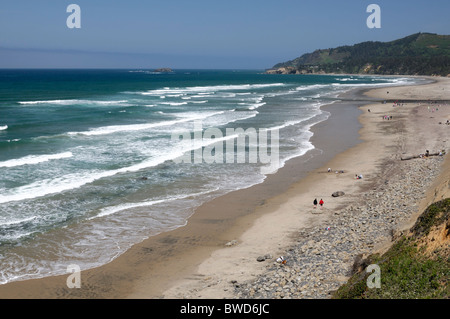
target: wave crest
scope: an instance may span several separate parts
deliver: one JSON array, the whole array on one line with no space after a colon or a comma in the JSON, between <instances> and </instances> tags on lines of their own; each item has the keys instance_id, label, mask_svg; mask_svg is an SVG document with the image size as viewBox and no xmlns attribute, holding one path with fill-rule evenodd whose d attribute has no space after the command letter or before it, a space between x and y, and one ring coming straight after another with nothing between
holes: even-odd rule
<instances>
[{"instance_id":1,"label":"wave crest","mask_svg":"<svg viewBox=\"0 0 450 319\"><path fill-rule=\"evenodd\" d=\"M71 157L74 155L70 152L65 152L63 153L54 154L48 155L31 155L21 158L17 159L13 159L2 162L0 162L0 167L7 167L7 168L26 165L33 165L52 160L67 158Z\"/></svg>"}]
</instances>

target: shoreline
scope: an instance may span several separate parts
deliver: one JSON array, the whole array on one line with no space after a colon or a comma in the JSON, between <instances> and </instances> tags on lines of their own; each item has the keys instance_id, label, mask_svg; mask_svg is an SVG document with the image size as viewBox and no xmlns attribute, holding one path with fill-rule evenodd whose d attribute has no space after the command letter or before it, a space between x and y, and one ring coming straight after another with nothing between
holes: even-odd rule
<instances>
[{"instance_id":1,"label":"shoreline","mask_svg":"<svg viewBox=\"0 0 450 319\"><path fill-rule=\"evenodd\" d=\"M361 117L364 127L360 132L365 142L346 152L349 160L355 167L365 168L364 179L352 183L362 183L366 178L366 185L351 188L345 196L350 196L326 212L325 225L318 222L296 230L292 235L291 245L287 246L283 254L287 262L284 266L270 259L263 274L251 281L237 283L234 288L236 298L249 298L278 299L285 298L328 299L332 297L332 293L349 279L355 262L375 253L382 253L390 247L396 238L407 232L427 206L436 201L450 197L450 156L441 156L405 161L401 160L403 154L424 153L425 148L449 151L448 128L430 115L442 115L445 120L450 117L449 104L441 105L438 111L427 110L428 104L415 103L407 106L399 106L394 109L389 105L366 105L360 108L366 111ZM304 210L311 214L315 210L305 208L308 203L302 200L302 196L293 194L288 200L303 205ZM402 87L397 93L408 94L417 90L432 90L433 86L422 87ZM377 119L389 110L394 116L392 121ZM449 89L450 80L446 79L434 86ZM382 97L382 88L366 92ZM350 183L340 182L341 187L351 186ZM331 183L327 175L326 181L317 184Z\"/></svg>"},{"instance_id":2,"label":"shoreline","mask_svg":"<svg viewBox=\"0 0 450 319\"><path fill-rule=\"evenodd\" d=\"M245 236L259 223L264 223L267 215L286 205L290 198L295 197L292 193L293 185L306 184L317 177L318 171L322 172L324 166L329 162L344 165L346 153L362 144L358 132L363 127L357 120L362 113L354 104L360 105L359 109L363 108L364 103L359 100L346 107L348 114L337 109L337 105L329 105L322 107L333 114L328 119L313 126L311 130L314 134L311 140L316 148L301 157L290 160L275 175L269 175L263 183L227 194L202 205L191 217L186 226L150 238L136 245L107 265L81 272L82 289L68 289L66 285L67 275L13 282L0 286L0 298L181 298L185 297L200 298L234 298L233 284L216 276L224 275L219 273L209 276L208 269L217 268L211 258L218 260L224 256L216 255L222 252L236 256L234 268L239 269L239 265L247 264L253 270L238 274L227 274L232 280L240 282L254 278L265 270L265 263L256 263L256 256L240 256L235 250L244 246ZM349 117L344 119L354 124L346 125L351 132L347 133L352 140L345 139L338 145L335 140L329 140L323 136L331 133L321 132L325 127L331 130L334 123L342 124L342 120L329 122L340 115ZM296 228L292 226L289 230L284 229L278 238L267 239L281 252L291 240L290 235ZM317 147L329 149L314 161L310 161L310 156L318 151ZM326 214L312 216L315 222L326 217ZM237 239L237 245L226 248L225 244ZM306 169L300 172L294 168L299 165L304 165ZM322 142L317 141L322 133ZM258 251L253 254L265 254ZM249 250L240 251L248 254ZM348 100L341 104L349 104ZM215 214L209 214L212 209ZM308 223L308 217L303 222Z\"/></svg>"},{"instance_id":3,"label":"shoreline","mask_svg":"<svg viewBox=\"0 0 450 319\"><path fill-rule=\"evenodd\" d=\"M315 283L313 289L308 291L307 284L301 292L300 287L289 283L299 279L294 275L284 279L280 274L283 268L290 269L274 262L279 255L288 255L294 245L299 239L296 233L316 227L316 231L323 232L322 224L330 224L334 214L348 206L374 186L384 168L393 169L395 159L389 159L388 164L384 163L385 157L391 157L386 151L397 145L397 139L404 131L390 137L385 136L389 141L378 139L384 135L376 131L379 123L372 121L373 112L366 113L368 108L390 110L391 106L387 104L364 104L359 108L364 111L359 118L364 126L360 131L363 142L337 155L326 165L309 173L307 177L292 185L288 191L269 199L266 205L256 208L262 214L240 238L236 246L216 250L213 255L199 266L197 274L200 278L188 278L166 291L165 297L173 298L306 298L321 282ZM328 205L327 210L317 215L312 207L312 200L317 194L319 188L322 193L326 188ZM327 174L327 167L349 170L350 162L350 176ZM378 249L387 246L386 241L390 238L369 241L369 248ZM289 270L307 275L303 282L312 280L304 270L306 265L296 261L298 268ZM440 80L424 86L409 86L401 87L414 91L420 87L427 89L431 85L439 86ZM365 172L365 180L355 185L354 172ZM336 199L331 199L331 192L345 189L346 196ZM377 91L379 95L371 96L383 100L384 96L380 93L386 88L367 90L365 96L369 96L370 92ZM343 284L348 277L341 274L336 276L334 283ZM318 255L327 255L322 252L326 247L316 247L313 251ZM352 258L344 256L346 264L343 268L351 266ZM286 287L297 293L282 294ZM418 107L414 106L405 110L407 114ZM301 258L301 253L289 257L293 259ZM395 129L395 121L391 121L390 129ZM321 261L324 266L331 261L326 259ZM308 266L318 267L317 263L311 262ZM443 79L448 88L449 80ZM274 230L272 225L277 225L278 230ZM313 246L309 241L308 246L312 250ZM260 294L255 293L259 287ZM364 163L365 158L370 164ZM265 262L258 262L260 258ZM325 177L324 181L318 180ZM323 298L320 294L317 298Z\"/></svg>"}]
</instances>

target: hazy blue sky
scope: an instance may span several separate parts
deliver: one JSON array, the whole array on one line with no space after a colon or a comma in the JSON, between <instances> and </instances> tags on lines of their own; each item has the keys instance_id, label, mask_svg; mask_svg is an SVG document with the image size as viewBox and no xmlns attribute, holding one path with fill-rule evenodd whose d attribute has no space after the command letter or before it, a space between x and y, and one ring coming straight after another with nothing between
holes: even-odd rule
<instances>
[{"instance_id":1,"label":"hazy blue sky","mask_svg":"<svg viewBox=\"0 0 450 319\"><path fill-rule=\"evenodd\" d=\"M258 0L107 0L0 0L0 68L19 67L155 68L165 66L175 68L229 68L264 69L314 50L353 44L365 41L389 41L419 32L450 34L450 0L419 1L415 0L278 0L274 1ZM81 29L69 29L65 23L69 15L66 11L67 6L73 3L81 7ZM373 3L381 6L381 29L368 29L366 19L371 14L366 12L367 6Z\"/></svg>"}]
</instances>

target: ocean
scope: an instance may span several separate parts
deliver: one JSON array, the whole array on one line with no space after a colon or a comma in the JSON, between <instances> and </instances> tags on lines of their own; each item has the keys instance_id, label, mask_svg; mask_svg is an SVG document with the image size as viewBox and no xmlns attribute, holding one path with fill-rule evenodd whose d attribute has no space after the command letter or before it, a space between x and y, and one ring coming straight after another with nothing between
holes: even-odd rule
<instances>
[{"instance_id":1,"label":"ocean","mask_svg":"<svg viewBox=\"0 0 450 319\"><path fill-rule=\"evenodd\" d=\"M354 88L414 84L418 79L394 77L310 75L268 75L259 70L176 70L170 73L160 73L147 70L0 70L0 285L13 281L67 273L67 266L76 264L83 270L106 264L137 243L151 236L186 225L195 208L216 197L263 182L267 175L275 172L289 159L303 155L316 147L310 143L311 127L330 116L319 107L336 101L339 94ZM256 133L246 139L238 139L239 132Z\"/></svg>"}]
</instances>

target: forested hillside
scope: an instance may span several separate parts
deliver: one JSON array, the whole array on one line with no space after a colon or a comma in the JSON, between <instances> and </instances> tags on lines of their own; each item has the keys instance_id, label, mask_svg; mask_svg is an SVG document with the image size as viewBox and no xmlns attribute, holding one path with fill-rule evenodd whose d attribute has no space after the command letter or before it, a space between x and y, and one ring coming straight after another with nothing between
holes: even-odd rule
<instances>
[{"instance_id":1,"label":"forested hillside","mask_svg":"<svg viewBox=\"0 0 450 319\"><path fill-rule=\"evenodd\" d=\"M331 73L370 74L395 75L399 74L408 75L433 75L446 76L450 75L450 35L440 35L428 33L417 33L401 39L389 42L365 42L349 46L343 46L331 49L317 50L312 53L305 54L293 60L277 64L266 73L288 74Z\"/></svg>"}]
</instances>

